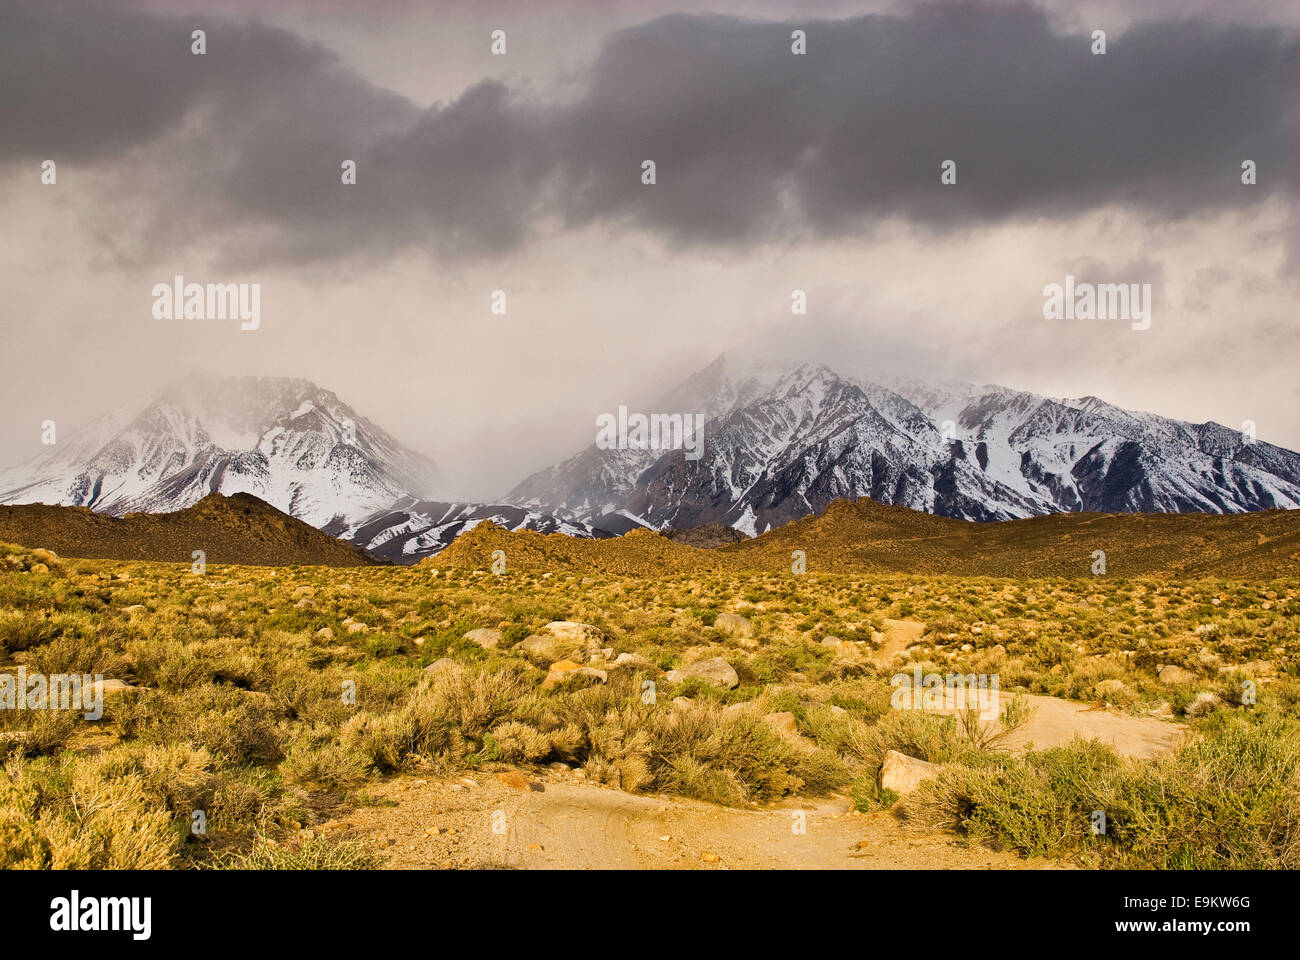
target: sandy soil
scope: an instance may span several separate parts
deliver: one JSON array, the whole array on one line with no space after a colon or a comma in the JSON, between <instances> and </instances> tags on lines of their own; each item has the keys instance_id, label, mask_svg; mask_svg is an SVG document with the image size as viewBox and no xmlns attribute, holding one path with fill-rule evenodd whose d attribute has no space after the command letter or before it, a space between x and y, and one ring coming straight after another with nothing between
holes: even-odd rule
<instances>
[{"instance_id":1,"label":"sandy soil","mask_svg":"<svg viewBox=\"0 0 1300 960\"><path fill-rule=\"evenodd\" d=\"M584 782L574 771L548 771L542 776L506 773L512 787L491 773L445 780L400 777L368 790L369 796L397 805L364 807L316 829L366 835L382 848L392 868L655 869L737 869L760 868L813 869L1015 869L1060 868L1061 864L1020 858L1014 854L961 846L951 834L919 835L907 829L891 813L855 814L847 797L787 803L757 811L731 809L674 797L633 795Z\"/></svg>"},{"instance_id":2,"label":"sandy soil","mask_svg":"<svg viewBox=\"0 0 1300 960\"><path fill-rule=\"evenodd\" d=\"M1122 755L1148 759L1173 750L1186 735L1186 727L1178 723L1157 717L1134 716L1116 709L1079 703L1051 697L1025 694L1031 712L1027 723L1009 733L996 745L998 749L1021 751L1031 748L1040 750L1067 744L1077 735L1107 743ZM919 622L903 620L884 620L885 641L872 658L879 667L886 668L898 662L899 655L921 640L925 625ZM1005 708L1015 695L1002 690L999 699L999 708ZM933 712L952 714L956 710L939 708Z\"/></svg>"}]
</instances>

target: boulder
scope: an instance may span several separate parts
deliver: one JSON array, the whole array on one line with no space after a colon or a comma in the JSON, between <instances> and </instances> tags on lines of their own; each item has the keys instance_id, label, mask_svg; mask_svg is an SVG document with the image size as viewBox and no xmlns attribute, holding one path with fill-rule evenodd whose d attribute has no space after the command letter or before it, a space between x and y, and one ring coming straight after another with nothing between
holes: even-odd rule
<instances>
[{"instance_id":1,"label":"boulder","mask_svg":"<svg viewBox=\"0 0 1300 960\"><path fill-rule=\"evenodd\" d=\"M1165 665L1158 670L1158 677L1161 682L1167 684L1175 684L1191 682L1197 679L1197 675L1181 667L1174 665Z\"/></svg>"},{"instance_id":2,"label":"boulder","mask_svg":"<svg viewBox=\"0 0 1300 960\"><path fill-rule=\"evenodd\" d=\"M1214 693L1207 691L1201 691L1191 703L1187 705L1184 711L1186 716L1195 718L1212 712L1218 708L1222 703L1221 699Z\"/></svg>"},{"instance_id":3,"label":"boulder","mask_svg":"<svg viewBox=\"0 0 1300 960\"><path fill-rule=\"evenodd\" d=\"M882 789L888 789L901 796L913 792L921 782L934 777L938 770L937 765L891 750L886 753L880 772L880 785Z\"/></svg>"},{"instance_id":4,"label":"boulder","mask_svg":"<svg viewBox=\"0 0 1300 960\"><path fill-rule=\"evenodd\" d=\"M786 738L794 738L800 736L796 717L792 712L784 711L767 714L763 717L763 721L776 732Z\"/></svg>"},{"instance_id":5,"label":"boulder","mask_svg":"<svg viewBox=\"0 0 1300 960\"><path fill-rule=\"evenodd\" d=\"M571 676L583 676L600 683L607 682L608 677L605 671L581 665L571 660L562 660L550 665L549 671L542 684L543 690L550 690Z\"/></svg>"},{"instance_id":6,"label":"boulder","mask_svg":"<svg viewBox=\"0 0 1300 960\"><path fill-rule=\"evenodd\" d=\"M594 649L599 648L603 641L603 633L597 628L587 624L570 621L552 621L543 628L546 632L560 640L574 642Z\"/></svg>"},{"instance_id":7,"label":"boulder","mask_svg":"<svg viewBox=\"0 0 1300 960\"><path fill-rule=\"evenodd\" d=\"M424 668L424 672L428 674L437 674L455 669L456 665L455 661L449 658L444 657L430 664Z\"/></svg>"},{"instance_id":8,"label":"boulder","mask_svg":"<svg viewBox=\"0 0 1300 960\"><path fill-rule=\"evenodd\" d=\"M657 673L661 672L651 661L637 653L625 652L619 654L610 665L611 669L645 670Z\"/></svg>"},{"instance_id":9,"label":"boulder","mask_svg":"<svg viewBox=\"0 0 1300 960\"><path fill-rule=\"evenodd\" d=\"M533 634L513 646L514 650L542 665L548 664L562 658L565 653L575 653L576 649L573 644L564 642L550 634Z\"/></svg>"},{"instance_id":10,"label":"boulder","mask_svg":"<svg viewBox=\"0 0 1300 960\"><path fill-rule=\"evenodd\" d=\"M1115 697L1124 694L1127 690L1122 680L1114 678L1108 678L1097 683L1094 689L1099 696L1106 697Z\"/></svg>"},{"instance_id":11,"label":"boulder","mask_svg":"<svg viewBox=\"0 0 1300 960\"><path fill-rule=\"evenodd\" d=\"M750 621L746 618L737 614L723 613L717 616L714 626L723 632L736 637L753 637L753 627Z\"/></svg>"},{"instance_id":12,"label":"boulder","mask_svg":"<svg viewBox=\"0 0 1300 960\"><path fill-rule=\"evenodd\" d=\"M462 638L470 641L487 650L492 650L498 647L502 639L502 631L490 628L479 628L466 632Z\"/></svg>"},{"instance_id":13,"label":"boulder","mask_svg":"<svg viewBox=\"0 0 1300 960\"><path fill-rule=\"evenodd\" d=\"M841 639L832 635L822 639L821 645L831 650L837 660L843 660L853 662L858 662L864 659L864 654L859 644Z\"/></svg>"},{"instance_id":14,"label":"boulder","mask_svg":"<svg viewBox=\"0 0 1300 960\"><path fill-rule=\"evenodd\" d=\"M692 678L699 678L725 689L733 689L739 685L739 678L733 667L724 658L716 657L710 659L699 661L677 670L669 671L667 677L672 682L680 682Z\"/></svg>"},{"instance_id":15,"label":"boulder","mask_svg":"<svg viewBox=\"0 0 1300 960\"><path fill-rule=\"evenodd\" d=\"M586 624L568 621L553 621L544 626L541 633L530 635L512 648L542 666L561 659L583 659L600 650L603 644L603 636L597 628Z\"/></svg>"}]
</instances>

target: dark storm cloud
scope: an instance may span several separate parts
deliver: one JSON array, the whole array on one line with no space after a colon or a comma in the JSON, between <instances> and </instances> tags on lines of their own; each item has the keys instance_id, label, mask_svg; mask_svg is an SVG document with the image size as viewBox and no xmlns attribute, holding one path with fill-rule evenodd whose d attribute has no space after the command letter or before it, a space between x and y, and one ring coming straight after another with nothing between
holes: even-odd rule
<instances>
[{"instance_id":1,"label":"dark storm cloud","mask_svg":"<svg viewBox=\"0 0 1300 960\"><path fill-rule=\"evenodd\" d=\"M611 35L577 98L557 106L486 80L447 104L421 108L368 82L320 48L258 23L208 22L208 55L191 56L189 34L198 21L43 3L7 6L0 25L0 160L55 159L92 163L131 157L131 173L115 172L115 191L136 206L145 246L227 239L228 254L261 260L312 260L352 252L382 255L414 245L449 254L487 254L517 246L547 214L572 226L599 223L639 225L679 244L741 245L771 239L863 234L888 216L939 229L1018 218L1068 216L1108 203L1126 204L1165 220L1295 193L1297 129L1295 86L1300 69L1296 37L1275 27L1146 21L1109 38L1106 56L1094 56L1087 33L1054 34L1045 13L1027 6L929 5L901 15L785 24L706 16L670 16ZM1240 185L1240 164L1248 158L1259 164L1259 186ZM339 163L358 160L358 186L341 187ZM807 30L808 55L791 55L792 28ZM957 186L940 186L940 163L957 163ZM641 161L657 162L658 184L640 184Z\"/></svg>"},{"instance_id":2,"label":"dark storm cloud","mask_svg":"<svg viewBox=\"0 0 1300 960\"><path fill-rule=\"evenodd\" d=\"M878 16L807 25L808 55L790 55L789 26L689 17L667 18L614 36L594 69L589 95L578 114L568 156L573 216L586 220L623 212L681 238L722 241L761 236L802 224L818 234L855 233L890 215L939 226L1028 215L1067 215L1110 202L1132 204L1167 218L1254 199L1296 183L1298 42L1270 29L1148 22L1109 39L1106 55L1092 55L1088 34L1054 35L1044 14L1029 7L942 5L918 9L907 18ZM643 155L659 163L659 185L653 192L629 190L623 170ZM1255 159L1262 174L1256 195L1242 191L1240 163ZM950 159L957 163L957 186L940 186L940 163Z\"/></svg>"}]
</instances>

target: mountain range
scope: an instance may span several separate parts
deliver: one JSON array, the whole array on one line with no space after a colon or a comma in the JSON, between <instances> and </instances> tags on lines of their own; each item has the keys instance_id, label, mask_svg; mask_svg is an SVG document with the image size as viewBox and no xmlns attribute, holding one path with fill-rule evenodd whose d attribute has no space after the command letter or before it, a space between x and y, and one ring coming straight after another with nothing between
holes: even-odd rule
<instances>
[{"instance_id":1,"label":"mountain range","mask_svg":"<svg viewBox=\"0 0 1300 960\"><path fill-rule=\"evenodd\" d=\"M441 472L431 460L405 447L330 392L305 380L278 378L192 378L174 383L143 407L108 416L61 440L47 453L0 474L0 504L46 503L82 506L107 515L182 511L212 493L246 493L383 559L409 563L441 551L459 534L489 520L498 527L599 539L641 527L681 531L713 523L751 537L825 510L833 501L863 498L960 520L999 521L1058 513L1234 513L1300 506L1300 455L1214 423L1195 424L1117 407L1094 397L1059 399L1001 387L962 383L934 384L888 375L850 376L820 364L745 359L726 353L644 409L705 416L703 455L691 460L684 449L603 449L595 444L523 480L498 503L438 500Z\"/></svg>"},{"instance_id":2,"label":"mountain range","mask_svg":"<svg viewBox=\"0 0 1300 960\"><path fill-rule=\"evenodd\" d=\"M932 385L902 378L843 376L820 364L740 362L725 354L653 405L652 410L702 410L708 417L703 457L691 462L682 450L602 450L594 446L521 482L505 500L601 526L610 518L656 528L688 528L715 522L755 535L825 509L833 500L865 498L953 518L986 521L1014 519L1059 512L1185 512L1230 513L1300 506L1300 455L1214 423L1192 424L1148 413L1127 411L1094 397L1056 399L1001 387L962 383Z\"/></svg>"}]
</instances>

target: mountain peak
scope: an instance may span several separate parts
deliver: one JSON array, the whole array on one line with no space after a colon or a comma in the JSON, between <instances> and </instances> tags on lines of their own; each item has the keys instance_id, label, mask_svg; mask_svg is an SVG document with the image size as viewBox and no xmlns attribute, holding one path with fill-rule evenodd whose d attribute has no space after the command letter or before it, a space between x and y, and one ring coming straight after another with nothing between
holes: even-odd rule
<instances>
[{"instance_id":1,"label":"mountain peak","mask_svg":"<svg viewBox=\"0 0 1300 960\"><path fill-rule=\"evenodd\" d=\"M0 475L0 503L39 502L86 506L110 514L171 511L194 505L210 493L251 494L316 526L359 520L405 496L432 496L439 472L432 462L405 447L323 387L301 378L197 376L175 379L143 407L114 416L109 423L74 433L51 453Z\"/></svg>"}]
</instances>

